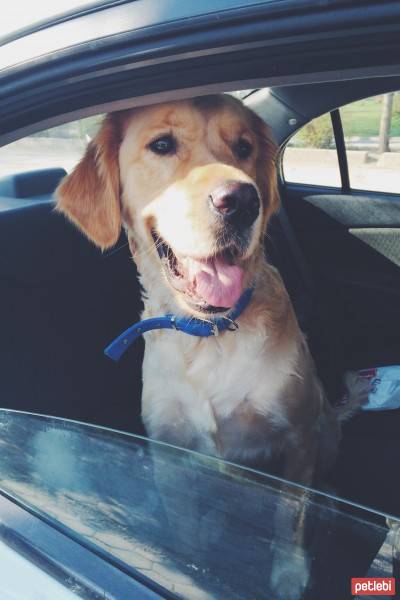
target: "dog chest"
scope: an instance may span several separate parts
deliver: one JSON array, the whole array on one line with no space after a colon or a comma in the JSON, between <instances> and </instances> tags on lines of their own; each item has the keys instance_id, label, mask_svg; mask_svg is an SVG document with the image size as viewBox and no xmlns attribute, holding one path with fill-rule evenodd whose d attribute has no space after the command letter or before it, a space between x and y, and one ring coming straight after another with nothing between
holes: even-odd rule
<instances>
[{"instance_id":1,"label":"dog chest","mask_svg":"<svg viewBox=\"0 0 400 600\"><path fill-rule=\"evenodd\" d=\"M265 336L256 336L243 332L232 334L228 333L220 338L196 340L180 334L163 333L147 340L143 371L144 382L142 403L144 423L150 436L198 450L239 460L246 460L260 454L269 454L277 431L287 426L287 419L279 399L291 368L287 350L281 358L278 352L270 352Z\"/></svg>"}]
</instances>

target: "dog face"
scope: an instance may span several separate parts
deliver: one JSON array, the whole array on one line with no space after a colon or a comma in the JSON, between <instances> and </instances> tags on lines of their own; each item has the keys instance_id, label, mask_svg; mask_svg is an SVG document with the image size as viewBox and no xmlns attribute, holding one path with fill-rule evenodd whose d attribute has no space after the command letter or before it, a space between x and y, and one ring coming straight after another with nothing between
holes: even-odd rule
<instances>
[{"instance_id":1,"label":"dog face","mask_svg":"<svg viewBox=\"0 0 400 600\"><path fill-rule=\"evenodd\" d=\"M233 306L253 277L257 260L261 254L261 242L268 218L277 207L276 178L274 164L275 148L265 123L238 101L228 96L211 96L187 101L175 102L108 115L95 139L90 144L85 156L73 172L63 181L58 191L58 208L73 220L100 247L107 248L117 241L121 224L126 228L132 252L141 274L150 281L163 280L164 290L181 309L193 312L210 313L227 310Z\"/></svg>"}]
</instances>

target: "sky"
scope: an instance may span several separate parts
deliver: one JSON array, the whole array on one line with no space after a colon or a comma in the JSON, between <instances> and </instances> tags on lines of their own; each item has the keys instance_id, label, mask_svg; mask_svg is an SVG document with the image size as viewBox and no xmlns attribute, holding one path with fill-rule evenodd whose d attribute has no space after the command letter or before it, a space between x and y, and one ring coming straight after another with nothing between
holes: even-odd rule
<instances>
[{"instance_id":1,"label":"sky","mask_svg":"<svg viewBox=\"0 0 400 600\"><path fill-rule=\"evenodd\" d=\"M0 37L8 34L12 32L48 18L54 16L81 6L93 4L94 0L12 0L7 7L7 11L2 11L0 23Z\"/></svg>"}]
</instances>

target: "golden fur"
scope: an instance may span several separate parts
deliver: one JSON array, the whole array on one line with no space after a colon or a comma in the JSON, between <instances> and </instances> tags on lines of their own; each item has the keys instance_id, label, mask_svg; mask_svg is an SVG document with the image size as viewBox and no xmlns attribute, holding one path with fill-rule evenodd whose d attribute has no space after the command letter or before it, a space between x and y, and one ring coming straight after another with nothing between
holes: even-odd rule
<instances>
[{"instance_id":1,"label":"golden fur","mask_svg":"<svg viewBox=\"0 0 400 600\"><path fill-rule=\"evenodd\" d=\"M251 240L239 260L245 274L245 287L254 281L255 289L251 303L240 317L238 332L226 332L215 338L192 338L181 333L156 331L147 334L143 373L142 413L148 436L246 464L268 464L276 458L283 462L282 476L306 485L312 482L316 464L328 464L334 456L338 438L338 425L314 372L314 366L279 274L264 260L263 241L268 220L279 205L275 166L275 147L268 128L261 119L235 99L225 96L215 96L142 108L109 115L79 164L58 188L58 208L103 250L118 240L121 224L125 228L145 293L143 318L170 313L205 316L187 303L185 296L171 286L165 276L152 235L154 229L178 256L209 257L217 252L217 230L206 200L214 189L228 180L255 184L261 201L259 216L252 227ZM160 157L149 150L151 141L167 133L179 141L176 154ZM239 160L232 149L239 138L247 140L254 149L247 160ZM274 573L276 587L284 585L288 568L280 560ZM303 573L306 561L304 556L295 568ZM286 598L291 598L294 588L293 581L286 589ZM304 584L305 576L299 575L299 590Z\"/></svg>"}]
</instances>

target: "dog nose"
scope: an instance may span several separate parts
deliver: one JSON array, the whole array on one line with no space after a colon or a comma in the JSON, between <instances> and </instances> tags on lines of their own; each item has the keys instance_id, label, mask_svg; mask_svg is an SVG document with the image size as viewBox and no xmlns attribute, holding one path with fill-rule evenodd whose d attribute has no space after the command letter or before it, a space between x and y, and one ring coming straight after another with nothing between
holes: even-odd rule
<instances>
[{"instance_id":1,"label":"dog nose","mask_svg":"<svg viewBox=\"0 0 400 600\"><path fill-rule=\"evenodd\" d=\"M257 190L252 184L234 181L229 181L213 190L210 197L213 210L217 212L219 216L232 225L242 227L248 227L255 221L259 213L260 202Z\"/></svg>"}]
</instances>

